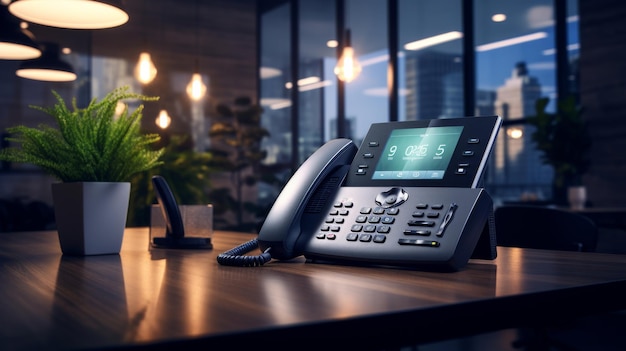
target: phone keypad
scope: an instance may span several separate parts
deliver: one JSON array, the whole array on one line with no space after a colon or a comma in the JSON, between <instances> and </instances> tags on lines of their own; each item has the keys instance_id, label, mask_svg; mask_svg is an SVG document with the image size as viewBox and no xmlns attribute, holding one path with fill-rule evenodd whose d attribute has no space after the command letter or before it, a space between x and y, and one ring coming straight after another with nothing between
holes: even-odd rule
<instances>
[{"instance_id":1,"label":"phone keypad","mask_svg":"<svg viewBox=\"0 0 626 351\"><path fill-rule=\"evenodd\" d=\"M383 243L387 242L387 234L391 233L393 228L402 227L402 235L398 240L399 245L411 245L433 247L439 247L440 243L435 240L427 240L423 239L431 236L439 221L443 216L442 212L445 206L441 203L416 203L413 207L410 219L399 221L398 216L401 210L410 210L406 204L390 208L384 208L380 206L372 207L361 207L353 223L349 224L349 232L344 236L347 242ZM354 205L351 201L336 202L329 213L315 238L329 240L337 240L337 233L341 232L342 225L346 223L346 219Z\"/></svg>"}]
</instances>

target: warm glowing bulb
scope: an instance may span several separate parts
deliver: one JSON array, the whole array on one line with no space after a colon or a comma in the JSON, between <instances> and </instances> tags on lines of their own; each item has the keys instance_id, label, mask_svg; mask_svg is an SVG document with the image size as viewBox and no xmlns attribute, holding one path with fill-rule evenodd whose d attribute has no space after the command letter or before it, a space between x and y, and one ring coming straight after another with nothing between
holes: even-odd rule
<instances>
[{"instance_id":1,"label":"warm glowing bulb","mask_svg":"<svg viewBox=\"0 0 626 351\"><path fill-rule=\"evenodd\" d=\"M157 125L158 126L162 129L166 129L170 124L171 123L171 119L166 110L161 110L158 116L155 121Z\"/></svg>"},{"instance_id":2,"label":"warm glowing bulb","mask_svg":"<svg viewBox=\"0 0 626 351\"><path fill-rule=\"evenodd\" d=\"M523 135L523 130L519 128L511 128L507 129L507 135L513 139L520 139Z\"/></svg>"},{"instance_id":3,"label":"warm glowing bulb","mask_svg":"<svg viewBox=\"0 0 626 351\"><path fill-rule=\"evenodd\" d=\"M197 101L203 98L206 93L207 89L206 85L203 83L201 75L198 73L194 73L191 80L188 84L186 88L187 93L191 99Z\"/></svg>"},{"instance_id":4,"label":"warm glowing bulb","mask_svg":"<svg viewBox=\"0 0 626 351\"><path fill-rule=\"evenodd\" d=\"M135 75L139 82L143 84L147 84L151 82L156 76L157 70L151 59L150 54L146 52L142 52L139 57L139 60L135 68Z\"/></svg>"},{"instance_id":5,"label":"warm glowing bulb","mask_svg":"<svg viewBox=\"0 0 626 351\"><path fill-rule=\"evenodd\" d=\"M127 105L123 102L122 101L118 101L116 105L114 115L115 119L119 118L125 111L127 109Z\"/></svg>"},{"instance_id":6,"label":"warm glowing bulb","mask_svg":"<svg viewBox=\"0 0 626 351\"><path fill-rule=\"evenodd\" d=\"M353 48L348 46L344 48L343 53L334 69L334 73L338 76L339 79L346 82L350 82L356 78L360 73L362 68L360 64L357 60L354 54Z\"/></svg>"}]
</instances>

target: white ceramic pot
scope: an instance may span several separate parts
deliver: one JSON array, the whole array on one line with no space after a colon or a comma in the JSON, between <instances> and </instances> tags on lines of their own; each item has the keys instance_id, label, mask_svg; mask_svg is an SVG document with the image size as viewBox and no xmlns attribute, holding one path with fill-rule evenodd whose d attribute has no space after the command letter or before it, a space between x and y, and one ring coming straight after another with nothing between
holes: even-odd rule
<instances>
[{"instance_id":1,"label":"white ceramic pot","mask_svg":"<svg viewBox=\"0 0 626 351\"><path fill-rule=\"evenodd\" d=\"M121 248L128 210L130 195L130 182L76 182L72 183L52 183L52 191L57 229L62 252L69 255L89 255L118 254Z\"/></svg>"},{"instance_id":2,"label":"white ceramic pot","mask_svg":"<svg viewBox=\"0 0 626 351\"><path fill-rule=\"evenodd\" d=\"M572 186L568 188L568 201L572 209L583 209L587 200L586 186Z\"/></svg>"}]
</instances>

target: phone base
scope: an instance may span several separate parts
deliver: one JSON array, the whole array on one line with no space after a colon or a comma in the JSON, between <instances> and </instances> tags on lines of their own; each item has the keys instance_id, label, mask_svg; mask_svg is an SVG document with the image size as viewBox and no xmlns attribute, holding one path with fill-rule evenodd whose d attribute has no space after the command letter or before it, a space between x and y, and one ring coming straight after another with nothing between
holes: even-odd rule
<instances>
[{"instance_id":1,"label":"phone base","mask_svg":"<svg viewBox=\"0 0 626 351\"><path fill-rule=\"evenodd\" d=\"M152 246L156 248L186 249L212 249L213 247L212 243L210 238L183 237L160 237L158 238L154 238L152 242Z\"/></svg>"}]
</instances>

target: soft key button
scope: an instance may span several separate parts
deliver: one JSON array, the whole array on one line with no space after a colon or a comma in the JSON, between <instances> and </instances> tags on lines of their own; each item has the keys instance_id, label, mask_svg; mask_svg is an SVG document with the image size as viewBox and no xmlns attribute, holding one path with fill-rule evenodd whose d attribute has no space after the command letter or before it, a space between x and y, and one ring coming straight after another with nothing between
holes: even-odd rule
<instances>
[{"instance_id":1,"label":"soft key button","mask_svg":"<svg viewBox=\"0 0 626 351\"><path fill-rule=\"evenodd\" d=\"M401 188L394 187L386 191L382 192L377 195L375 200L377 205L384 208L388 208L397 206L405 202L408 198L408 193Z\"/></svg>"}]
</instances>

